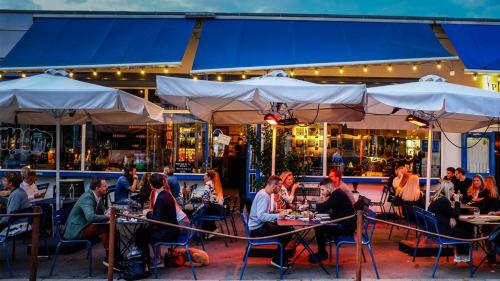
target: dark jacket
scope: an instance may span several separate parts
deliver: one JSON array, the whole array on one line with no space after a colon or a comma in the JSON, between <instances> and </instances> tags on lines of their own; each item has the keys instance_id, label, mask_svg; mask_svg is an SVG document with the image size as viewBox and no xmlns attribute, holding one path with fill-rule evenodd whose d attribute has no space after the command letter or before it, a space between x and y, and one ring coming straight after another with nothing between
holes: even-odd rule
<instances>
[{"instance_id":1,"label":"dark jacket","mask_svg":"<svg viewBox=\"0 0 500 281\"><path fill-rule=\"evenodd\" d=\"M156 220L173 224L178 224L176 216L176 211L175 202L173 197L170 193L163 190L158 195L152 211L146 214L148 219ZM179 230L178 228L172 227L164 226L153 224L151 226L154 232L152 235L157 239L161 239L161 237L167 237L178 236Z\"/></svg>"},{"instance_id":2,"label":"dark jacket","mask_svg":"<svg viewBox=\"0 0 500 281\"><path fill-rule=\"evenodd\" d=\"M478 198L483 198L483 200L474 205L478 207L479 207L480 211L482 214L486 214L490 212L491 211L498 211L500 207L499 204L499 198L494 198L490 196L490 193L488 189L484 188L478 195Z\"/></svg>"},{"instance_id":3,"label":"dark jacket","mask_svg":"<svg viewBox=\"0 0 500 281\"><path fill-rule=\"evenodd\" d=\"M96 198L92 190L87 190L78 200L71 211L67 220L65 229L64 236L67 240L81 239L83 231L86 227L92 223L106 221L108 218L104 215L105 209L102 198L98 203Z\"/></svg>"},{"instance_id":4,"label":"dark jacket","mask_svg":"<svg viewBox=\"0 0 500 281\"><path fill-rule=\"evenodd\" d=\"M340 189L335 189L332 193L328 199L323 203L317 204L316 209L319 213L329 213L331 218L335 220L344 217L354 215L355 211L352 203L348 196ZM345 234L352 234L356 227L356 222L355 217L351 219L339 222L349 233Z\"/></svg>"},{"instance_id":5,"label":"dark jacket","mask_svg":"<svg viewBox=\"0 0 500 281\"><path fill-rule=\"evenodd\" d=\"M456 203L454 208L451 207L451 203L446 197L441 197L436 200L429 205L429 211L434 213L436 216L437 223L440 234L450 235L453 233L452 229L449 224L451 218L456 218L458 223L458 218L460 214L460 204Z\"/></svg>"}]
</instances>

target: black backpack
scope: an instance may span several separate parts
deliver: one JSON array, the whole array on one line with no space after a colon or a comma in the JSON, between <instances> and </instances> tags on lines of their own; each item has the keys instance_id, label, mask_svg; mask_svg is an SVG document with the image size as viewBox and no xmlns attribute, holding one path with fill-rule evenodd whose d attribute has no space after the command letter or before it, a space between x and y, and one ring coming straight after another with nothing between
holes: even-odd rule
<instances>
[{"instance_id":1,"label":"black backpack","mask_svg":"<svg viewBox=\"0 0 500 281\"><path fill-rule=\"evenodd\" d=\"M141 251L136 251L133 255L126 258L123 263L123 271L120 275L120 279L129 280L136 280L146 278L150 276L150 272L145 270L147 265L146 264L146 259Z\"/></svg>"}]
</instances>

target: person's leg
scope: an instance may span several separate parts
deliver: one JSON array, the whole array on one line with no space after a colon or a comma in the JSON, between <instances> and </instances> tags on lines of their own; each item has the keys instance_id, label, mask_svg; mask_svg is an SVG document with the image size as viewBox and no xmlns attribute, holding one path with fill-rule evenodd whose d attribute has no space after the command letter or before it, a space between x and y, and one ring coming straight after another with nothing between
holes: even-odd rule
<instances>
[{"instance_id":1,"label":"person's leg","mask_svg":"<svg viewBox=\"0 0 500 281\"><path fill-rule=\"evenodd\" d=\"M327 226L325 225L326 226L321 226L317 228L315 228L315 233L318 249L318 256L327 255L326 248L326 242L327 230Z\"/></svg>"},{"instance_id":2,"label":"person's leg","mask_svg":"<svg viewBox=\"0 0 500 281\"><path fill-rule=\"evenodd\" d=\"M271 223L267 223L258 229L251 232L251 236L257 237L261 237L274 235L283 233L293 230L289 227L282 227ZM278 239L280 243L283 247L284 255L284 257L283 257L285 261L289 259L289 258L287 254L289 253L285 251L286 247L292 238L292 235L286 235L278 237ZM273 260L279 260L279 251L276 251L275 256L274 254Z\"/></svg>"},{"instance_id":3,"label":"person's leg","mask_svg":"<svg viewBox=\"0 0 500 281\"><path fill-rule=\"evenodd\" d=\"M90 240L98 238L100 239L102 243L105 250L108 251L109 249L109 225L102 225L90 224L90 225L86 227L83 231L83 237Z\"/></svg>"}]
</instances>

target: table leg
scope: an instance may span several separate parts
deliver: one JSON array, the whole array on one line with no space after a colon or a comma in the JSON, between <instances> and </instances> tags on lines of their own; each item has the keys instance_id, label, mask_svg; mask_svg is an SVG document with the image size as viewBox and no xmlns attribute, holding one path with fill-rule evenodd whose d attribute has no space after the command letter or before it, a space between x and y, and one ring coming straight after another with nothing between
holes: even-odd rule
<instances>
[{"instance_id":1,"label":"table leg","mask_svg":"<svg viewBox=\"0 0 500 281\"><path fill-rule=\"evenodd\" d=\"M305 239L307 235L311 230L312 229L308 229L308 230L301 232L303 233L298 233L294 235L295 238L297 242L303 245L303 249L299 252L292 261L292 266L298 258L304 251L305 250L314 258L315 262L318 262L319 266L322 268L325 273L329 275L329 273L320 260L317 259L312 250L309 246L309 242L310 244L314 238L314 237L309 240L307 243ZM288 269L288 268L284 271L285 273Z\"/></svg>"}]
</instances>

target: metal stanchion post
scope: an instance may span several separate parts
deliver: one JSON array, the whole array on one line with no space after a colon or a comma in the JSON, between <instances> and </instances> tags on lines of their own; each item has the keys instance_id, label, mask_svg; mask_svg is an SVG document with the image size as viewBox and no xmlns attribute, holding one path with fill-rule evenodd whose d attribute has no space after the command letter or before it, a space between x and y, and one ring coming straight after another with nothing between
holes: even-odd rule
<instances>
[{"instance_id":1,"label":"metal stanchion post","mask_svg":"<svg viewBox=\"0 0 500 281\"><path fill-rule=\"evenodd\" d=\"M38 251L39 240L40 220L41 210L39 206L34 206L34 212L38 215L34 215L32 226L32 234L31 257L30 272L30 276L29 280L31 281L35 281L37 277L37 273Z\"/></svg>"},{"instance_id":2,"label":"metal stanchion post","mask_svg":"<svg viewBox=\"0 0 500 281\"><path fill-rule=\"evenodd\" d=\"M116 210L115 208L111 208L110 217L110 235L109 240L108 261L108 281L112 281L113 279L114 256L115 255L114 250L115 252L115 241L116 221Z\"/></svg>"},{"instance_id":3,"label":"metal stanchion post","mask_svg":"<svg viewBox=\"0 0 500 281\"><path fill-rule=\"evenodd\" d=\"M356 281L361 281L361 275L362 271L361 267L362 251L362 241L363 221L363 211L358 209L357 213L357 217L356 244Z\"/></svg>"}]
</instances>

